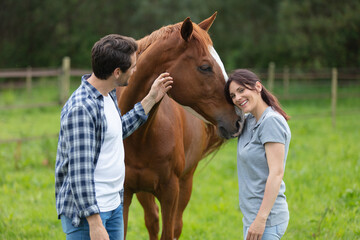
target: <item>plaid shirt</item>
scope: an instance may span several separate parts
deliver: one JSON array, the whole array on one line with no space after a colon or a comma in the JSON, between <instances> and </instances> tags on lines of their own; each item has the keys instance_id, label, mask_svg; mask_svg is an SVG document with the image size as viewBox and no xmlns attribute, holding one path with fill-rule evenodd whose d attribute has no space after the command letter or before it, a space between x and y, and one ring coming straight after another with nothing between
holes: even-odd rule
<instances>
[{"instance_id":1,"label":"plaid shirt","mask_svg":"<svg viewBox=\"0 0 360 240\"><path fill-rule=\"evenodd\" d=\"M102 94L87 81L90 75L84 75L80 86L72 95L62 109L55 170L55 193L58 218L63 214L72 220L72 224L76 227L80 224L80 218L89 216L100 212L96 199L95 193L94 172L103 142L107 126L106 119L104 113L104 102ZM123 138L127 137L146 121L147 117L141 103L137 103L134 108L122 117L118 106L117 108L122 122ZM116 96L116 91L115 89L109 93L117 107ZM123 189L120 194L123 203Z\"/></svg>"}]
</instances>

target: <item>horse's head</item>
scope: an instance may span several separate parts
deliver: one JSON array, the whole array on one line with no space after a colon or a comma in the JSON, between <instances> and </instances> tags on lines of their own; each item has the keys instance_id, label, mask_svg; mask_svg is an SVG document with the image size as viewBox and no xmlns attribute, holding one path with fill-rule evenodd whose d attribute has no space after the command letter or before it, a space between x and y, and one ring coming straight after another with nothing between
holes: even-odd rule
<instances>
[{"instance_id":1,"label":"horse's head","mask_svg":"<svg viewBox=\"0 0 360 240\"><path fill-rule=\"evenodd\" d=\"M203 21L199 25L194 23L188 18L177 24L164 27L156 31L139 41L138 68L149 68L148 71L141 71L155 73L154 77L160 73L166 71L170 73L174 80L173 87L169 92L169 96L196 115L204 120L217 126L220 135L225 138L229 138L240 133L242 128L244 119L242 114L240 116L235 113L234 107L227 102L224 95L224 85L228 78L222 62L214 48L210 37L208 31L216 17L216 13L209 18ZM152 61L152 64L144 63L142 54L147 55L146 59Z\"/></svg>"}]
</instances>

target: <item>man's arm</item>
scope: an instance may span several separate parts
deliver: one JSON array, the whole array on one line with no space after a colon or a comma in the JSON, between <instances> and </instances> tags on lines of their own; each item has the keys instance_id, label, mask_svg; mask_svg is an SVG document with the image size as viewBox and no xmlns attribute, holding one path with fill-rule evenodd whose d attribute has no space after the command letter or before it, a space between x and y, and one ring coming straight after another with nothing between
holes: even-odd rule
<instances>
[{"instance_id":1,"label":"man's arm","mask_svg":"<svg viewBox=\"0 0 360 240\"><path fill-rule=\"evenodd\" d=\"M79 217L86 217L100 212L96 202L95 191L95 186L93 177L93 173L95 168L94 163L96 148L96 143L95 124L89 112L83 107L74 107L68 114L62 124L66 137L65 139L67 144L68 152L67 156L69 160L68 173L71 191L75 203L79 212Z\"/></svg>"},{"instance_id":2,"label":"man's arm","mask_svg":"<svg viewBox=\"0 0 360 240\"><path fill-rule=\"evenodd\" d=\"M123 140L130 135L147 120L147 115L155 104L160 101L169 89L171 89L171 84L173 83L172 78L168 73L162 73L154 82L149 92L145 98L139 103L135 104L134 108L122 116L121 117L123 132Z\"/></svg>"}]
</instances>

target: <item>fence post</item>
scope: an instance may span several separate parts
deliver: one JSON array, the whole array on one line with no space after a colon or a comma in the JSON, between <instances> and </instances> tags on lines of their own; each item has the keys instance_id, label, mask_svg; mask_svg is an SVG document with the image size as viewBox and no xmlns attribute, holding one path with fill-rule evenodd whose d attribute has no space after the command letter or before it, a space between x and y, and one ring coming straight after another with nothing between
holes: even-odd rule
<instances>
[{"instance_id":1,"label":"fence post","mask_svg":"<svg viewBox=\"0 0 360 240\"><path fill-rule=\"evenodd\" d=\"M27 93L30 95L32 91L32 69L29 65L29 67L27 67L26 78L26 85Z\"/></svg>"},{"instance_id":2,"label":"fence post","mask_svg":"<svg viewBox=\"0 0 360 240\"><path fill-rule=\"evenodd\" d=\"M334 129L336 126L336 112L337 94L338 76L337 68L332 68L332 81L331 86L332 110L332 125Z\"/></svg>"},{"instance_id":3,"label":"fence post","mask_svg":"<svg viewBox=\"0 0 360 240\"><path fill-rule=\"evenodd\" d=\"M269 64L268 75L268 88L270 92L272 92L274 87L274 83L275 71L275 64L274 62L270 62Z\"/></svg>"},{"instance_id":4,"label":"fence post","mask_svg":"<svg viewBox=\"0 0 360 240\"><path fill-rule=\"evenodd\" d=\"M60 85L60 104L63 105L64 105L67 100L69 96L70 80L70 57L64 57L62 63L62 67L61 72L59 77Z\"/></svg>"},{"instance_id":5,"label":"fence post","mask_svg":"<svg viewBox=\"0 0 360 240\"><path fill-rule=\"evenodd\" d=\"M19 164L21 157L21 156L22 140L17 140L16 142L16 146L14 156L15 163L14 161L15 169L17 169L19 168Z\"/></svg>"},{"instance_id":6,"label":"fence post","mask_svg":"<svg viewBox=\"0 0 360 240\"><path fill-rule=\"evenodd\" d=\"M286 66L285 65L283 72L283 84L284 92L284 96L287 97L289 96L289 68Z\"/></svg>"}]
</instances>

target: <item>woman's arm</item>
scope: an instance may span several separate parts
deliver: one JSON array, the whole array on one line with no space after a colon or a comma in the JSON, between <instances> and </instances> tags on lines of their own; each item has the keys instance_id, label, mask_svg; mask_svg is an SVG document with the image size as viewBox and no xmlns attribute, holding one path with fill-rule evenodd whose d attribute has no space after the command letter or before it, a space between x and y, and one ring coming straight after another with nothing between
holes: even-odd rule
<instances>
[{"instance_id":1,"label":"woman's arm","mask_svg":"<svg viewBox=\"0 0 360 240\"><path fill-rule=\"evenodd\" d=\"M274 204L278 194L284 173L284 163L285 149L285 145L281 143L269 142L265 144L265 150L267 161L269 168L269 176L268 176L265 188L264 197L256 218L250 227L248 231L247 240L257 239L261 239L263 234L268 216Z\"/></svg>"}]
</instances>

